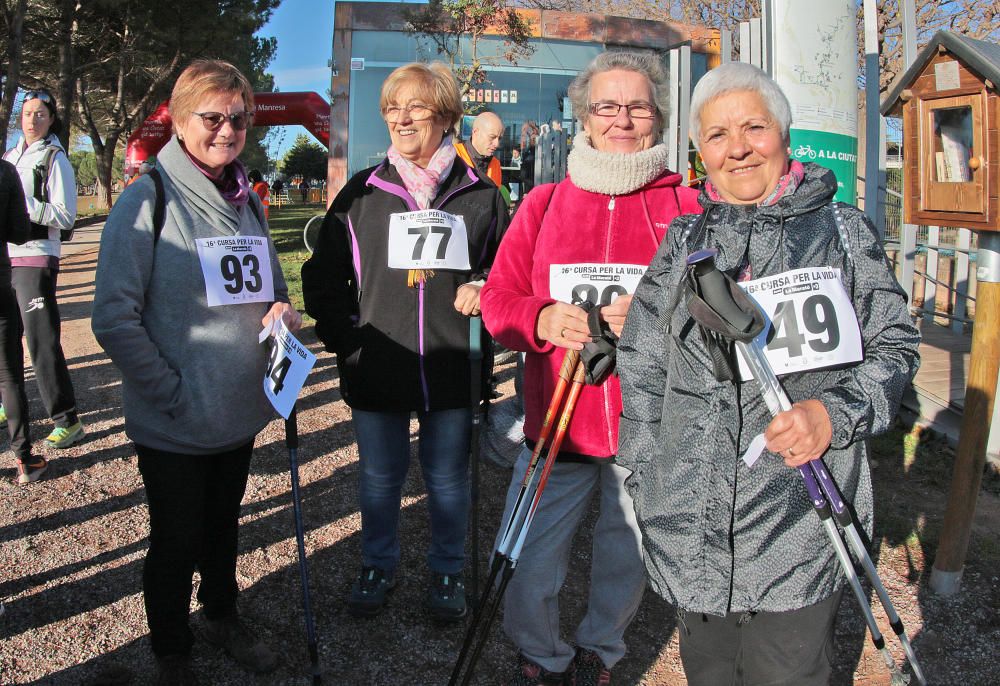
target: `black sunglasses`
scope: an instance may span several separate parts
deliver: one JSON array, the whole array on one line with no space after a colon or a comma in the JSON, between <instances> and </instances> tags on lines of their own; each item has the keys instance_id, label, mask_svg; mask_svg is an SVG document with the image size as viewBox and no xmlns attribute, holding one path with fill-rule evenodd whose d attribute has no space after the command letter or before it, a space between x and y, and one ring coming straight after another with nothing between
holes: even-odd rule
<instances>
[{"instance_id":1,"label":"black sunglasses","mask_svg":"<svg viewBox=\"0 0 1000 686\"><path fill-rule=\"evenodd\" d=\"M44 103L55 106L53 97L47 91L27 91L23 100L26 102L33 99L38 99Z\"/></svg>"},{"instance_id":2,"label":"black sunglasses","mask_svg":"<svg viewBox=\"0 0 1000 686\"><path fill-rule=\"evenodd\" d=\"M200 117L206 129L213 132L219 130L225 121L229 121L233 129L237 131L244 131L250 124L254 116L252 112L243 111L227 115L217 112L192 112L192 115Z\"/></svg>"}]
</instances>

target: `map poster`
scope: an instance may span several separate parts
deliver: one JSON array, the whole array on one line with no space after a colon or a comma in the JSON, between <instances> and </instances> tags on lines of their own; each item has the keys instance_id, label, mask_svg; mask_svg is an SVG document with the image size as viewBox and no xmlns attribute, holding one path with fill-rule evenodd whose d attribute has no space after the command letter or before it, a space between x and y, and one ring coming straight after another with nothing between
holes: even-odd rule
<instances>
[{"instance_id":1,"label":"map poster","mask_svg":"<svg viewBox=\"0 0 1000 686\"><path fill-rule=\"evenodd\" d=\"M791 147L793 158L826 166L836 173L838 184L837 200L853 204L856 200L858 113L856 6L855 0L831 0L825 3L808 3L792 0L774 0L771 27L774 76L790 101L792 112Z\"/></svg>"}]
</instances>

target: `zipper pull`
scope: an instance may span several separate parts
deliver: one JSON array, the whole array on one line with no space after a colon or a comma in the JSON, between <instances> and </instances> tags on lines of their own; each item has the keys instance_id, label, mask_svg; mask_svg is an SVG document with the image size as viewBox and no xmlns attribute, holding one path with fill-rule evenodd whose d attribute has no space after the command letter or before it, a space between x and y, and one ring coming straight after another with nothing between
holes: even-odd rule
<instances>
[{"instance_id":1,"label":"zipper pull","mask_svg":"<svg viewBox=\"0 0 1000 686\"><path fill-rule=\"evenodd\" d=\"M615 206L615 198L616 197L612 196L609 201L608 206L608 210L613 210Z\"/></svg>"}]
</instances>

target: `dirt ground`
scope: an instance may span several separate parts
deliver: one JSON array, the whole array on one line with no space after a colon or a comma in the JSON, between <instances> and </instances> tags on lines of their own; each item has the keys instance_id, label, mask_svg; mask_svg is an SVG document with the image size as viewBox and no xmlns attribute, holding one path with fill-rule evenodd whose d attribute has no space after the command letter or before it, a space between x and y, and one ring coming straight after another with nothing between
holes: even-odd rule
<instances>
[{"instance_id":1,"label":"dirt ground","mask_svg":"<svg viewBox=\"0 0 1000 686\"><path fill-rule=\"evenodd\" d=\"M0 470L0 594L7 610L0 620L0 684L83 685L102 672L128 675L134 685L149 683L153 675L140 587L141 566L146 547L147 513L135 457L124 433L118 375L90 334L89 320L101 224L79 230L59 279L65 346L88 439L55 455L45 480L26 488L14 484L13 455L6 454ZM419 470L411 470L402 511L403 578L386 611L374 620L357 620L346 613L343 600L359 567L359 516L356 503L357 453L346 407L340 399L334 357L321 352L310 329L302 335L320 357L299 402L300 472L311 586L325 684L446 684L465 627L434 625L423 612L426 571L427 511ZM901 445L877 447L875 471L879 520L891 527L876 536L879 571L905 623L932 684L986 685L1000 682L1000 573L992 562L998 559L1000 514L995 490L984 490L961 594L949 600L928 591L933 533L940 524L946 493L936 451L917 450L917 464L904 464ZM207 644L197 641L192 656L206 684L307 684L309 672L295 544L287 455L282 423L276 420L259 436L243 511L238 569L242 610L280 650L283 659L276 673L260 677L247 674ZM673 686L685 683L678 657L673 609L649 592L626 637L630 651L614 671L614 684ZM889 684L888 674L868 641L854 599L846 597L839 616L836 684ZM481 491L482 566L497 526L510 471L484 460ZM583 526L573 556L574 564L563 595L564 633L569 636L584 610L590 541ZM514 651L496 629L478 667L476 684L498 684L514 663ZM33 382L29 382L34 437L39 443L49 429ZM511 368L504 368L498 408L512 402ZM881 609L875 611L885 634L892 635ZM898 662L903 655L894 639L887 639Z\"/></svg>"}]
</instances>

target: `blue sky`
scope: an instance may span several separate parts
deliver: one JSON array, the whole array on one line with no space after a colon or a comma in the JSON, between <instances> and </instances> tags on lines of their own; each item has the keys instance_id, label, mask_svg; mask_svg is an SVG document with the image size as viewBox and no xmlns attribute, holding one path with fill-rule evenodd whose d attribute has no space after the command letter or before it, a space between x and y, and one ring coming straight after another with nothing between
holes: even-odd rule
<instances>
[{"instance_id":1,"label":"blue sky","mask_svg":"<svg viewBox=\"0 0 1000 686\"><path fill-rule=\"evenodd\" d=\"M334 15L334 0L283 0L272 15L271 19L257 34L263 37L276 37L278 45L276 58L270 64L268 71L274 75L276 87L282 92L299 91L315 91L325 98L330 84L330 71L327 63L331 56ZM286 126L272 135L282 137L281 146L276 146L278 159L289 148L300 133L309 134L304 128L297 126Z\"/></svg>"}]
</instances>

